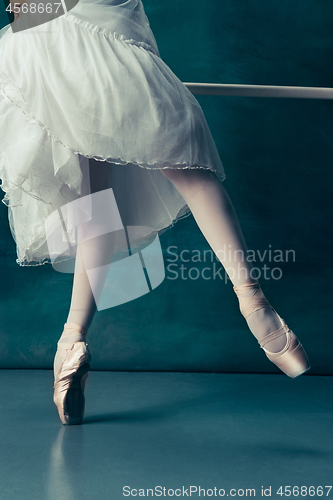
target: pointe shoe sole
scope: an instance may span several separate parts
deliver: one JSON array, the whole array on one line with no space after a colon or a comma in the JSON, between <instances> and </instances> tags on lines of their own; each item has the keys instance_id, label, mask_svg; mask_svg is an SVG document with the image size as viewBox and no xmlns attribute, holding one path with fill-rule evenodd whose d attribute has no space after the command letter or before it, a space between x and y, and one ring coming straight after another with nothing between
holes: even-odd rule
<instances>
[{"instance_id":1,"label":"pointe shoe sole","mask_svg":"<svg viewBox=\"0 0 333 500\"><path fill-rule=\"evenodd\" d=\"M54 388L54 395L53 400L57 407L60 419L64 425L76 425L82 423L85 405L84 389L90 366L91 357L87 345L83 342L76 342L68 351L66 357L60 370Z\"/></svg>"}]
</instances>

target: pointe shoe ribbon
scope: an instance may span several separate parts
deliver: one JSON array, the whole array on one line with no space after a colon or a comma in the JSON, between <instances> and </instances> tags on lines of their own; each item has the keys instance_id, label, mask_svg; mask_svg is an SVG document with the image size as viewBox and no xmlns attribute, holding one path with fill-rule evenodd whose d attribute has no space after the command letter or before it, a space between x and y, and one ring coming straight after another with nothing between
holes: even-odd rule
<instances>
[{"instance_id":1,"label":"pointe shoe ribbon","mask_svg":"<svg viewBox=\"0 0 333 500\"><path fill-rule=\"evenodd\" d=\"M258 342L260 346L264 351L268 359L272 362L288 376L294 378L308 371L311 367L306 353L301 343L293 332L270 304L265 297L254 297L260 287L258 280L250 279L244 283L233 287L234 290L239 300L240 310L245 319L254 312L262 308L271 308L277 315L282 325L280 328L267 335ZM282 335L286 335L286 345L282 350L276 353L271 352L264 348L265 344L277 338ZM255 292L249 297L242 297L240 296L252 290Z\"/></svg>"},{"instance_id":2,"label":"pointe shoe ribbon","mask_svg":"<svg viewBox=\"0 0 333 500\"><path fill-rule=\"evenodd\" d=\"M78 340L70 343L58 342L58 346L67 345L66 352L64 359L58 373L55 378L53 400L57 407L60 418L63 424L78 424L82 421L84 410L84 393L85 383L87 378L91 360L91 356L88 348L88 344L80 339L80 335L85 335L88 331L79 325L71 324L65 324L66 330L68 329L70 333L65 332L65 336L71 336L77 332L78 336Z\"/></svg>"}]
</instances>

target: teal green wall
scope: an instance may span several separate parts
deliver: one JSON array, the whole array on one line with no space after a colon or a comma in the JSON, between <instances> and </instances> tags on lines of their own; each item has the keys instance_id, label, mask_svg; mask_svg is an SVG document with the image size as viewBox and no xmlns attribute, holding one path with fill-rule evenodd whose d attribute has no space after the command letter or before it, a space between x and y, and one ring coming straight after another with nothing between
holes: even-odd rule
<instances>
[{"instance_id":1,"label":"teal green wall","mask_svg":"<svg viewBox=\"0 0 333 500\"><path fill-rule=\"evenodd\" d=\"M262 287L268 299L299 337L307 351L312 365L311 374L332 374L332 284L331 243L333 239L332 218L332 160L333 102L318 100L198 96L225 166L227 179L224 183L233 201L250 249L262 252L268 249L295 250L296 261L277 264L284 272L281 280L261 280ZM160 49L161 56L182 81L332 87L333 5L330 0L269 0L211 0L203 1L171 0L164 2L145 0L144 5ZM226 285L219 280L171 280L172 275L167 268L165 281L151 293L129 303L96 314L88 337L93 356L92 369L254 372L279 372L268 360L249 331L240 313L230 282ZM7 208L0 202L0 295L0 368L51 368L56 344L67 316L71 293L72 275L59 274L49 265L27 268L19 267L15 262L15 246L8 227ZM205 251L209 246L190 215L160 237L167 267L169 263L167 248L171 245L178 245L178 254L184 249ZM2 26L8 22L3 11ZM266 266L276 266L265 259ZM206 262L201 267L214 265Z\"/></svg>"}]
</instances>

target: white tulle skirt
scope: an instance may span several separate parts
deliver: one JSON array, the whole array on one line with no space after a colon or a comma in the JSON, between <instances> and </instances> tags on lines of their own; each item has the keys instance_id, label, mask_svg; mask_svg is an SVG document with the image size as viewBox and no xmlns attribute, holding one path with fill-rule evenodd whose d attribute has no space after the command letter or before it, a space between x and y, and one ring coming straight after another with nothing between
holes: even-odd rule
<instances>
[{"instance_id":1,"label":"white tulle skirt","mask_svg":"<svg viewBox=\"0 0 333 500\"><path fill-rule=\"evenodd\" d=\"M180 219L190 214L190 209L174 186L160 171L165 168L202 168L212 170L222 182L225 177L224 169L200 105L191 93L161 59L140 0L109 0L81 1L71 10L52 21L15 33L10 24L0 30L0 168L1 188L6 193L2 201L7 206L10 228L17 247L17 263L22 266L37 265L51 262L45 226L46 220L63 205L89 194L89 158L109 162L111 170L111 184L124 225L140 225L149 228L144 236L154 231L160 234ZM98 162L93 162L94 168L98 168Z\"/></svg>"}]
</instances>

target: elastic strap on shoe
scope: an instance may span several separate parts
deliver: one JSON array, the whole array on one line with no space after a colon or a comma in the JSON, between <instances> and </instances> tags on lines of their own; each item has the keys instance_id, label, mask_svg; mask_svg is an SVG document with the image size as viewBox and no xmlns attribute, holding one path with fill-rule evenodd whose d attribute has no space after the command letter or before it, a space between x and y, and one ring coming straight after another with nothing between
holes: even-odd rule
<instances>
[{"instance_id":1,"label":"elastic strap on shoe","mask_svg":"<svg viewBox=\"0 0 333 500\"><path fill-rule=\"evenodd\" d=\"M281 336L282 335L287 334L287 332L291 330L289 328L285 323L283 326L271 333L266 336L260 341L257 342L259 343L261 348L268 342L269 342Z\"/></svg>"}]
</instances>

